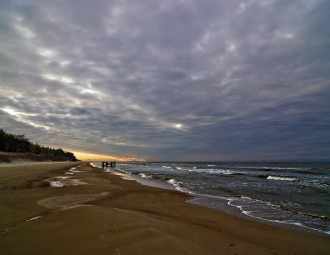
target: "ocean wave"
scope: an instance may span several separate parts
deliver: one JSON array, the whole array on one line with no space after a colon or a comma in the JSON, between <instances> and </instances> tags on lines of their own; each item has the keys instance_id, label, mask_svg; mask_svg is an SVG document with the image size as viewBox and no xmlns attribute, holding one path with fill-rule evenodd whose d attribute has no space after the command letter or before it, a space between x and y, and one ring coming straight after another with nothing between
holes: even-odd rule
<instances>
[{"instance_id":1,"label":"ocean wave","mask_svg":"<svg viewBox=\"0 0 330 255\"><path fill-rule=\"evenodd\" d=\"M311 186L321 188L325 188L329 187L330 183L329 181L325 180L304 180L303 179L302 184L306 186Z\"/></svg>"},{"instance_id":2,"label":"ocean wave","mask_svg":"<svg viewBox=\"0 0 330 255\"><path fill-rule=\"evenodd\" d=\"M138 175L142 178L150 178L148 179L154 178L150 175L147 175L143 173L141 173Z\"/></svg>"},{"instance_id":3,"label":"ocean wave","mask_svg":"<svg viewBox=\"0 0 330 255\"><path fill-rule=\"evenodd\" d=\"M171 179L166 182L174 186L175 187L180 187L182 184L182 182L180 182L174 179Z\"/></svg>"},{"instance_id":4,"label":"ocean wave","mask_svg":"<svg viewBox=\"0 0 330 255\"><path fill-rule=\"evenodd\" d=\"M261 200L246 196L242 196L238 199L234 198L228 200L227 204L237 208L244 214L251 217L272 222L284 224L290 224L302 227L319 232L326 234L330 234L328 228L324 225L319 223L318 221L326 222L330 220L328 216L320 215L309 213L305 213L292 208L291 209L291 205L274 203L269 201ZM319 221L310 220L314 218Z\"/></svg>"},{"instance_id":5,"label":"ocean wave","mask_svg":"<svg viewBox=\"0 0 330 255\"><path fill-rule=\"evenodd\" d=\"M247 196L242 196L241 194L240 199L245 200L247 200L255 202L260 204L264 204L275 208L275 207L279 208L279 206L271 202L264 200L262 200L254 198Z\"/></svg>"},{"instance_id":6,"label":"ocean wave","mask_svg":"<svg viewBox=\"0 0 330 255\"><path fill-rule=\"evenodd\" d=\"M306 170L300 170L302 171L297 171L297 173L302 174L308 174L319 175L323 175L327 173L325 173L312 171Z\"/></svg>"},{"instance_id":7,"label":"ocean wave","mask_svg":"<svg viewBox=\"0 0 330 255\"><path fill-rule=\"evenodd\" d=\"M167 181L166 182L171 185L174 186L175 189L181 192L192 195L196 195L194 191L190 190L187 186L186 188L186 184L184 185L183 186L183 182L177 181L177 180L173 178L171 179L167 179Z\"/></svg>"},{"instance_id":8,"label":"ocean wave","mask_svg":"<svg viewBox=\"0 0 330 255\"><path fill-rule=\"evenodd\" d=\"M139 172L129 172L124 170L120 168L118 168L114 171L117 172L129 175L132 174L139 174Z\"/></svg>"},{"instance_id":9,"label":"ocean wave","mask_svg":"<svg viewBox=\"0 0 330 255\"><path fill-rule=\"evenodd\" d=\"M209 163L176 163L169 164L165 163L150 164L148 167L139 165L135 165L124 168L132 174L137 175L140 179L152 175L152 179L143 179L147 182L156 181L166 183L165 185L173 187L177 190L200 196L222 196L228 199L232 200L229 207L225 201L223 204L235 212L239 211L232 208L232 206L240 208L241 213L265 220L296 225L304 225L322 231L329 231L328 225L330 221L326 201L329 192L330 182L330 174L319 168L314 168L309 164L293 165L277 164L279 165L265 164L253 165L252 163L238 165L217 163L216 166L210 166L216 163ZM216 202L211 202L217 206Z\"/></svg>"},{"instance_id":10,"label":"ocean wave","mask_svg":"<svg viewBox=\"0 0 330 255\"><path fill-rule=\"evenodd\" d=\"M270 170L303 170L306 168L296 167L271 167L265 166L267 167L256 167L257 169Z\"/></svg>"},{"instance_id":11,"label":"ocean wave","mask_svg":"<svg viewBox=\"0 0 330 255\"><path fill-rule=\"evenodd\" d=\"M244 201L245 200L246 202L246 200L260 204L268 205L269 206L273 208L277 208L294 214L299 215L307 216L311 218L315 218L329 221L330 219L328 216L324 215L319 215L319 214L303 212L297 209L303 207L299 204L295 203L279 203L262 200L246 196L240 196L239 200L240 199ZM229 204L233 201L240 201L236 199L237 200L232 199L234 200L229 201L228 205Z\"/></svg>"},{"instance_id":12,"label":"ocean wave","mask_svg":"<svg viewBox=\"0 0 330 255\"><path fill-rule=\"evenodd\" d=\"M189 169L186 171L190 172L203 173L213 174L228 175L242 175L243 173L236 172L228 169Z\"/></svg>"},{"instance_id":13,"label":"ocean wave","mask_svg":"<svg viewBox=\"0 0 330 255\"><path fill-rule=\"evenodd\" d=\"M269 175L266 179L268 180L283 181L296 181L299 179L291 177L274 176Z\"/></svg>"}]
</instances>

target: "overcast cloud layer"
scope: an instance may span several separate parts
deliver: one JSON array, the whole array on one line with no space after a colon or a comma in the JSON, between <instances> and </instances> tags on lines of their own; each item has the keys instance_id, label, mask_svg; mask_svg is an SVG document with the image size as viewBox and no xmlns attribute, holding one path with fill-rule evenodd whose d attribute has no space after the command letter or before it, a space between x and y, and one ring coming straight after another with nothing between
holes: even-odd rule
<instances>
[{"instance_id":1,"label":"overcast cloud layer","mask_svg":"<svg viewBox=\"0 0 330 255\"><path fill-rule=\"evenodd\" d=\"M223 0L157 0L126 1L114 0L1 0L0 6L0 126L6 131L25 135L33 141L52 146L126 157L130 156L155 160L330 160L330 1L308 0L249 0L245 1Z\"/></svg>"}]
</instances>

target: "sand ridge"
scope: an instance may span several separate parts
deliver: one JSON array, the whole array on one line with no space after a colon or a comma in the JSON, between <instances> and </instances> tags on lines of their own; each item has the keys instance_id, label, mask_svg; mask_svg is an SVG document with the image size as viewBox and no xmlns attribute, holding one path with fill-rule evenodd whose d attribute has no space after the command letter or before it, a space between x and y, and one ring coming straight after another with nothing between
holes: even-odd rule
<instances>
[{"instance_id":1,"label":"sand ridge","mask_svg":"<svg viewBox=\"0 0 330 255\"><path fill-rule=\"evenodd\" d=\"M109 192L102 192L104 193L96 194L85 194L73 195L59 196L47 198L42 200L38 201L38 205L40 205L48 209L63 209L73 207L71 206L81 205L88 202L91 202L98 199L106 196L109 195Z\"/></svg>"}]
</instances>

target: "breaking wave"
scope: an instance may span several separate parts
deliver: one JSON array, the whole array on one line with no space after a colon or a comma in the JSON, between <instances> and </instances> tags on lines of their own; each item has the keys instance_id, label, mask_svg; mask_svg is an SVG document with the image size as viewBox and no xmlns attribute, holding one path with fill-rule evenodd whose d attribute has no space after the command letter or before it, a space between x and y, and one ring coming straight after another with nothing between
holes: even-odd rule
<instances>
[{"instance_id":1,"label":"breaking wave","mask_svg":"<svg viewBox=\"0 0 330 255\"><path fill-rule=\"evenodd\" d=\"M266 179L268 180L283 181L295 181L299 180L297 178L289 177L273 176L269 175Z\"/></svg>"}]
</instances>

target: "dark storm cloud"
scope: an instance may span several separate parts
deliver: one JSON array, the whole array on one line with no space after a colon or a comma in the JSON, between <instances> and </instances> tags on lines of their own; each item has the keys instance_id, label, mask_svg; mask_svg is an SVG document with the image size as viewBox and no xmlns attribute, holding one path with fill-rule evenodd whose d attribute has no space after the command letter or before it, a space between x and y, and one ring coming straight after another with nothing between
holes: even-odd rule
<instances>
[{"instance_id":1,"label":"dark storm cloud","mask_svg":"<svg viewBox=\"0 0 330 255\"><path fill-rule=\"evenodd\" d=\"M33 140L51 145L124 156L136 156L156 160L268 160L323 160L330 155L330 126L329 83L330 57L329 1L283 1L279 0L249 1L177 1L119 1L91 0L75 1L27 1L13 0L0 2L0 108L1 127L7 130L25 134Z\"/></svg>"}]
</instances>

